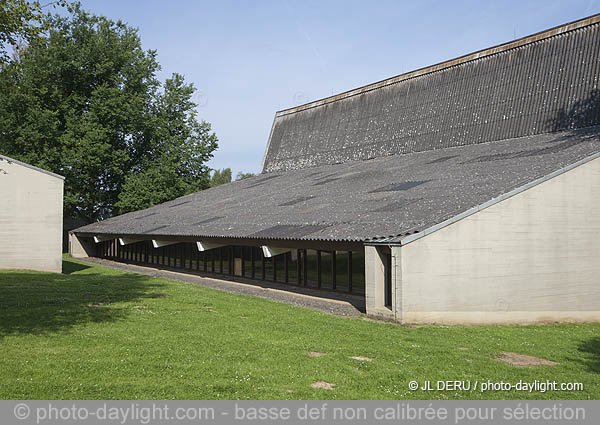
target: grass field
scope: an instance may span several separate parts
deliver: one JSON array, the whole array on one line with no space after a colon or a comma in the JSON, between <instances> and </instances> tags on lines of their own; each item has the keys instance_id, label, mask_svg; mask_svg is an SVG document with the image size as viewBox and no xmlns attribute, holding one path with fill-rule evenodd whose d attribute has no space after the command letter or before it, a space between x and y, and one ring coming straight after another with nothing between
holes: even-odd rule
<instances>
[{"instance_id":1,"label":"grass field","mask_svg":"<svg viewBox=\"0 0 600 425\"><path fill-rule=\"evenodd\" d=\"M0 271L0 397L4 399L390 399L439 399L520 398L598 399L600 395L600 324L563 324L536 326L405 327L357 318L344 318L257 298L231 294L183 283L148 277L65 259L64 274ZM541 381L582 382L585 390L573 392L550 392L410 391L407 384L411 381L440 380L526 382ZM520 368L494 360L503 352L512 352L544 358L559 363L554 366ZM310 387L317 380L336 385L333 390ZM320 357L309 357L308 352L325 353ZM368 357L373 361L355 360L352 356Z\"/></svg>"}]
</instances>

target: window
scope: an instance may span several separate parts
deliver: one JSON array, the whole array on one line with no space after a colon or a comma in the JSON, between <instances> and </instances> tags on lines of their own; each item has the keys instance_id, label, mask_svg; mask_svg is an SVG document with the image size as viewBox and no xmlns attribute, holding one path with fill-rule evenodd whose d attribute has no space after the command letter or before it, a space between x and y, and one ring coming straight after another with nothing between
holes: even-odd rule
<instances>
[{"instance_id":1,"label":"window","mask_svg":"<svg viewBox=\"0 0 600 425\"><path fill-rule=\"evenodd\" d=\"M292 251L284 254L287 258L287 267L288 283L298 284L298 250L292 250Z\"/></svg>"},{"instance_id":2,"label":"window","mask_svg":"<svg viewBox=\"0 0 600 425\"><path fill-rule=\"evenodd\" d=\"M384 303L385 307L392 308L392 267L391 254L383 254L384 268Z\"/></svg>"},{"instance_id":3,"label":"window","mask_svg":"<svg viewBox=\"0 0 600 425\"><path fill-rule=\"evenodd\" d=\"M358 252L352 252L352 292L359 294L365 294L365 264L364 251L360 251Z\"/></svg>"},{"instance_id":4,"label":"window","mask_svg":"<svg viewBox=\"0 0 600 425\"><path fill-rule=\"evenodd\" d=\"M189 271L202 271L218 275L247 277L252 279L283 283L364 295L364 252L335 251L329 248L324 250L294 249L269 258L264 257L262 249L256 246L223 246L200 252L195 242L178 242L155 248L150 240L121 245L117 238L109 241L102 241L96 245L96 255L102 258L111 258L118 261L146 264ZM386 266L386 302L387 307L391 305L391 266ZM386 264L391 262L388 255Z\"/></svg>"},{"instance_id":5,"label":"window","mask_svg":"<svg viewBox=\"0 0 600 425\"><path fill-rule=\"evenodd\" d=\"M319 274L320 262L319 258L320 254L319 255L317 251L310 249L303 251L307 254L303 257L302 273L305 271L303 279L307 284L307 286L315 287L319 286Z\"/></svg>"},{"instance_id":6,"label":"window","mask_svg":"<svg viewBox=\"0 0 600 425\"><path fill-rule=\"evenodd\" d=\"M287 272L286 265L288 260L286 255L289 253L284 253L273 257L275 266L275 276L277 281L281 282L286 283L286 270Z\"/></svg>"}]
</instances>

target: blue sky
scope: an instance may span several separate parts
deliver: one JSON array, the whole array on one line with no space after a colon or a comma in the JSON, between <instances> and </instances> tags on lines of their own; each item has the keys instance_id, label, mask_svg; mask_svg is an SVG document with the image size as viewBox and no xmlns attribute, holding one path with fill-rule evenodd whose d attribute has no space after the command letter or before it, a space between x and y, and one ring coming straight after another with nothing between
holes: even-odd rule
<instances>
[{"instance_id":1,"label":"blue sky","mask_svg":"<svg viewBox=\"0 0 600 425\"><path fill-rule=\"evenodd\" d=\"M276 110L301 104L520 37L600 12L600 0L536 1L347 1L278 0L266 1L181 1L82 0L84 8L95 13L122 20L139 29L144 48L157 50L162 69L159 78L163 79L175 72L180 73L198 89L196 100L200 117L210 122L219 139L219 147L209 165L214 168L231 167L235 175L239 171L258 172Z\"/></svg>"}]
</instances>

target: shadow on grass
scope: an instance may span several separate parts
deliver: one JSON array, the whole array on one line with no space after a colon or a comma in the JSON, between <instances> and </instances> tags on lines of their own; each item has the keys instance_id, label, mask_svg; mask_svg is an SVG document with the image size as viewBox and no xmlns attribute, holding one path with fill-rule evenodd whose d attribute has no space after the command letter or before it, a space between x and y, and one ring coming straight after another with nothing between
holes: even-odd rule
<instances>
[{"instance_id":1,"label":"shadow on grass","mask_svg":"<svg viewBox=\"0 0 600 425\"><path fill-rule=\"evenodd\" d=\"M164 284L154 283L148 277L130 273L120 274L109 271L102 273L102 268L95 273L90 266L83 265L67 260L63 260L63 274L20 271L9 271L0 273L0 338L16 334L39 334L64 330L87 323L111 322L127 317L132 309L116 305L116 303L129 302L144 298L151 298L158 288L164 287Z\"/></svg>"},{"instance_id":2,"label":"shadow on grass","mask_svg":"<svg viewBox=\"0 0 600 425\"><path fill-rule=\"evenodd\" d=\"M600 337L595 337L582 342L578 347L578 351L588 354L587 359L581 361L590 371L596 373L600 373Z\"/></svg>"},{"instance_id":3,"label":"shadow on grass","mask_svg":"<svg viewBox=\"0 0 600 425\"><path fill-rule=\"evenodd\" d=\"M84 270L88 269L91 267L89 266L84 264L76 263L72 261L64 260L62 266L62 273L70 275L70 274Z\"/></svg>"}]
</instances>

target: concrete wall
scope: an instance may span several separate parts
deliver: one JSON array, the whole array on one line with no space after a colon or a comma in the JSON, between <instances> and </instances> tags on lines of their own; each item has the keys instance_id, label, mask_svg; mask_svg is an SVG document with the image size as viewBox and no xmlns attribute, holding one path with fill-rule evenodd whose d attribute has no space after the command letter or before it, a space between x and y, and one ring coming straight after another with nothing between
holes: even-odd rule
<instances>
[{"instance_id":1,"label":"concrete wall","mask_svg":"<svg viewBox=\"0 0 600 425\"><path fill-rule=\"evenodd\" d=\"M60 177L40 171L19 163L2 158L0 162L0 269L22 269L57 272L61 272L62 268L63 181Z\"/></svg>"},{"instance_id":2,"label":"concrete wall","mask_svg":"<svg viewBox=\"0 0 600 425\"><path fill-rule=\"evenodd\" d=\"M382 256L384 250L390 250L386 247L365 246L365 302L367 314L371 317L386 320L397 320L396 311L385 306L385 290L384 286L385 282L385 269L384 260ZM398 289L394 286L392 289L392 297L395 299ZM392 258L392 264L394 264L394 258Z\"/></svg>"},{"instance_id":3,"label":"concrete wall","mask_svg":"<svg viewBox=\"0 0 600 425\"><path fill-rule=\"evenodd\" d=\"M68 250L70 255L74 258L83 258L93 256L96 254L96 246L94 241L92 237L82 237L70 232L69 235L69 245Z\"/></svg>"},{"instance_id":4,"label":"concrete wall","mask_svg":"<svg viewBox=\"0 0 600 425\"><path fill-rule=\"evenodd\" d=\"M396 320L405 323L477 324L482 323L524 323L550 321L600 321L600 159L595 159L406 245L401 247L393 247L395 296L394 311Z\"/></svg>"}]
</instances>

